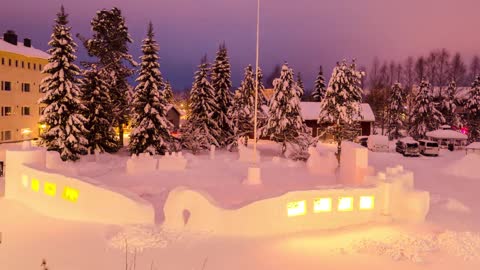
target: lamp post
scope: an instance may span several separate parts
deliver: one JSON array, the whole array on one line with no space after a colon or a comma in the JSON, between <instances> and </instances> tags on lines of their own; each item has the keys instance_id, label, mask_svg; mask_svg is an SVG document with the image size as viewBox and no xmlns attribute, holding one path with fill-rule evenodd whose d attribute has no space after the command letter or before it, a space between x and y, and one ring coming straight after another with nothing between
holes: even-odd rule
<instances>
[{"instance_id":1,"label":"lamp post","mask_svg":"<svg viewBox=\"0 0 480 270\"><path fill-rule=\"evenodd\" d=\"M258 163L257 156L257 128L258 122L257 118L258 114L258 96L259 74L259 39L260 11L260 0L257 0L257 15L256 36L256 54L255 85L255 96L254 123L254 143L253 147L254 153L254 161L256 165Z\"/></svg>"}]
</instances>

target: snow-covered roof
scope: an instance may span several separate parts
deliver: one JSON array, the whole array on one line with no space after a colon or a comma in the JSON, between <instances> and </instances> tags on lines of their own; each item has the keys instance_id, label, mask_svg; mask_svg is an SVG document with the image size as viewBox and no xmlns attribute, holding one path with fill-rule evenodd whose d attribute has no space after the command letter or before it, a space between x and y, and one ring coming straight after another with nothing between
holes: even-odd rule
<instances>
[{"instance_id":1,"label":"snow-covered roof","mask_svg":"<svg viewBox=\"0 0 480 270\"><path fill-rule=\"evenodd\" d=\"M439 139L452 139L467 140L468 138L468 136L462 133L452 130L444 130L440 129L435 131L427 132L426 135L427 137Z\"/></svg>"},{"instance_id":2,"label":"snow-covered roof","mask_svg":"<svg viewBox=\"0 0 480 270\"><path fill-rule=\"evenodd\" d=\"M468 149L480 149L480 142L474 142L470 144L465 148Z\"/></svg>"},{"instance_id":3,"label":"snow-covered roof","mask_svg":"<svg viewBox=\"0 0 480 270\"><path fill-rule=\"evenodd\" d=\"M49 54L39 49L34 48L33 46L31 47L26 47L22 42L18 42L16 46L3 40L3 38L0 38L0 51L3 51L17 54L22 55L28 57L39 58L43 59L47 59L51 56Z\"/></svg>"},{"instance_id":4,"label":"snow-covered roof","mask_svg":"<svg viewBox=\"0 0 480 270\"><path fill-rule=\"evenodd\" d=\"M319 116L320 112L320 103L318 102L301 102L300 105L302 113L302 116L304 120L317 120ZM375 117L371 108L369 104L365 103L361 103L360 106L361 114L362 118L360 119L355 119L361 122L373 122L375 121Z\"/></svg>"},{"instance_id":5,"label":"snow-covered roof","mask_svg":"<svg viewBox=\"0 0 480 270\"><path fill-rule=\"evenodd\" d=\"M175 109L179 114L180 116L185 115L185 112L184 111L179 109L175 106L173 104L169 104L168 106L167 104L166 110L167 112L171 110L171 109Z\"/></svg>"}]
</instances>

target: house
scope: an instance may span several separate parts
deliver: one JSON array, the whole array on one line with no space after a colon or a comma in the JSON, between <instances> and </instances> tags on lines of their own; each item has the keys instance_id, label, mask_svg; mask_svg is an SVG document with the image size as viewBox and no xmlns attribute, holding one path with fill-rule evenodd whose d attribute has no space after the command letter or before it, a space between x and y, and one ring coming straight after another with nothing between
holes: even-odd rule
<instances>
[{"instance_id":1,"label":"house","mask_svg":"<svg viewBox=\"0 0 480 270\"><path fill-rule=\"evenodd\" d=\"M475 154L480 155L480 142L474 142L472 143L466 147L466 153L469 154Z\"/></svg>"},{"instance_id":2,"label":"house","mask_svg":"<svg viewBox=\"0 0 480 270\"><path fill-rule=\"evenodd\" d=\"M320 112L320 102L301 102L300 104L302 116L304 120L306 125L311 129L311 134L315 137L321 134L328 125L318 123L318 119ZM355 121L359 122L361 130L359 135L364 136L368 136L372 134L375 117L371 108L369 104L365 103L360 103L360 116L356 117Z\"/></svg>"},{"instance_id":3,"label":"house","mask_svg":"<svg viewBox=\"0 0 480 270\"><path fill-rule=\"evenodd\" d=\"M179 130L179 129L181 125L181 117L183 114L180 110L175 107L175 106L171 104L167 106L167 111L166 116L167 120L171 122L172 123L174 127L173 130L175 131Z\"/></svg>"},{"instance_id":4,"label":"house","mask_svg":"<svg viewBox=\"0 0 480 270\"><path fill-rule=\"evenodd\" d=\"M456 148L461 147L459 148L466 146L468 137L467 135L457 131L451 129L449 125L445 125L440 128L440 129L432 131L426 133L426 136L429 140L437 142L441 147L446 147L450 144L452 145Z\"/></svg>"},{"instance_id":5,"label":"house","mask_svg":"<svg viewBox=\"0 0 480 270\"><path fill-rule=\"evenodd\" d=\"M18 41L18 37L14 31L8 30L0 39L0 143L18 141L26 139L30 139L37 138L42 131L42 126L38 124L42 108L37 102L43 95L40 91L40 83L45 76L42 72L42 68L48 63L49 54L33 47L30 39L24 38L23 43Z\"/></svg>"}]
</instances>

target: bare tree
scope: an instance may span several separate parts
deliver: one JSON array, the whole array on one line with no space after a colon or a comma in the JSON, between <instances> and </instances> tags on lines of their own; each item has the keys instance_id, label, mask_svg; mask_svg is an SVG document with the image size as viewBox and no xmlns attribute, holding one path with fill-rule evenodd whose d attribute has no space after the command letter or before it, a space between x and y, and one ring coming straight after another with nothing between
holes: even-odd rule
<instances>
[{"instance_id":1,"label":"bare tree","mask_svg":"<svg viewBox=\"0 0 480 270\"><path fill-rule=\"evenodd\" d=\"M423 56L422 56L418 58L415 64L415 69L416 81L418 84L425 78L426 74L425 60Z\"/></svg>"},{"instance_id":2,"label":"bare tree","mask_svg":"<svg viewBox=\"0 0 480 270\"><path fill-rule=\"evenodd\" d=\"M449 77L448 73L449 67L450 56L449 52L445 49L441 49L438 53L437 61L438 73L437 81L439 86L441 87L440 89L441 91L443 87L447 87L447 85L449 81Z\"/></svg>"},{"instance_id":3,"label":"bare tree","mask_svg":"<svg viewBox=\"0 0 480 270\"><path fill-rule=\"evenodd\" d=\"M403 67L401 63L398 63L396 67L396 72L397 72L396 76L396 80L397 82L401 82L402 81L402 77Z\"/></svg>"},{"instance_id":4,"label":"bare tree","mask_svg":"<svg viewBox=\"0 0 480 270\"><path fill-rule=\"evenodd\" d=\"M425 64L426 70L426 75L425 73L426 79L428 79L431 85L433 86L437 85L437 79L436 81L437 75L437 52L433 51L431 52L430 52L426 60L426 66Z\"/></svg>"},{"instance_id":5,"label":"bare tree","mask_svg":"<svg viewBox=\"0 0 480 270\"><path fill-rule=\"evenodd\" d=\"M466 65L465 64L460 54L461 53L456 53L451 61L450 68L450 78L456 82L458 86L465 86Z\"/></svg>"},{"instance_id":6,"label":"bare tree","mask_svg":"<svg viewBox=\"0 0 480 270\"><path fill-rule=\"evenodd\" d=\"M390 86L394 83L396 71L396 65L394 61L391 61L389 65L389 78L388 85Z\"/></svg>"},{"instance_id":7,"label":"bare tree","mask_svg":"<svg viewBox=\"0 0 480 270\"><path fill-rule=\"evenodd\" d=\"M413 57L408 57L406 61L405 60L404 77L404 81L405 89L408 93L410 91L414 83L415 79L414 61Z\"/></svg>"},{"instance_id":8,"label":"bare tree","mask_svg":"<svg viewBox=\"0 0 480 270\"><path fill-rule=\"evenodd\" d=\"M473 82L475 80L476 76L480 75L480 57L477 55L475 55L472 59L470 66L469 82Z\"/></svg>"}]
</instances>

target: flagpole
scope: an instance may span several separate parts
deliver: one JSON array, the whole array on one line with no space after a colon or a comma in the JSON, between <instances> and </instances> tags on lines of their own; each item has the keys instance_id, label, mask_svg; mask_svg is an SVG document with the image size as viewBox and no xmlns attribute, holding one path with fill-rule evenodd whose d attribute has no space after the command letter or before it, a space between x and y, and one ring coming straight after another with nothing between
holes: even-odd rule
<instances>
[{"instance_id":1,"label":"flagpole","mask_svg":"<svg viewBox=\"0 0 480 270\"><path fill-rule=\"evenodd\" d=\"M254 143L253 147L254 153L254 162L256 163L258 162L257 157L257 133L258 119L257 121L258 113L258 97L259 75L259 48L260 16L260 0L257 0L257 15L256 36L256 65L255 74L256 72L255 79L255 99L254 120Z\"/></svg>"}]
</instances>

